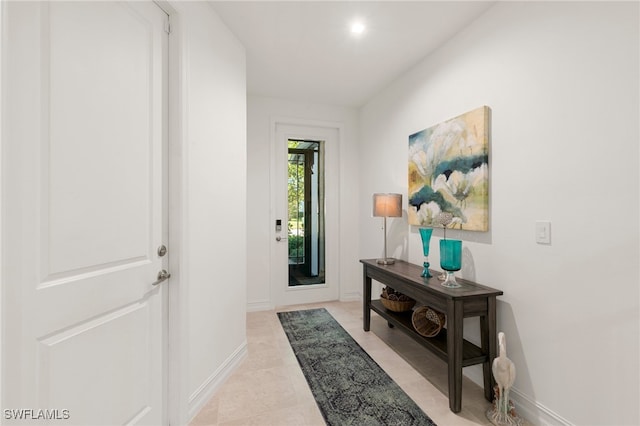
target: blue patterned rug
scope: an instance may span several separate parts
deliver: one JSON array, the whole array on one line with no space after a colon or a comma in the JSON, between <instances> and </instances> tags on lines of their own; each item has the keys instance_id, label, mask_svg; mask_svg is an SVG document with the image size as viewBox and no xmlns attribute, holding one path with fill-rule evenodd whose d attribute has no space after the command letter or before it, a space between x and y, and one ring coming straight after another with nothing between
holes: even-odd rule
<instances>
[{"instance_id":1,"label":"blue patterned rug","mask_svg":"<svg viewBox=\"0 0 640 426\"><path fill-rule=\"evenodd\" d=\"M436 426L433 422L335 320L326 310L322 308L308 310L278 313L278 316L323 416L328 425L333 426L395 425L400 426Z\"/></svg>"}]
</instances>

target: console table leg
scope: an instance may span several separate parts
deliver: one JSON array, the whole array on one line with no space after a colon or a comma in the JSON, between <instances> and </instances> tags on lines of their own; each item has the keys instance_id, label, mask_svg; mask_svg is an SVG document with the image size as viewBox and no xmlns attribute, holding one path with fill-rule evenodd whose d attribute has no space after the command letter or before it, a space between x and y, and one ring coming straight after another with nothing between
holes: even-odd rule
<instances>
[{"instance_id":1,"label":"console table leg","mask_svg":"<svg viewBox=\"0 0 640 426\"><path fill-rule=\"evenodd\" d=\"M449 401L451 412L457 413L461 411L462 383L463 336L463 308L462 301L449 300L447 303L447 336L448 358L448 369Z\"/></svg>"},{"instance_id":2,"label":"console table leg","mask_svg":"<svg viewBox=\"0 0 640 426\"><path fill-rule=\"evenodd\" d=\"M492 373L492 364L497 354L497 337L496 314L496 297L489 297L487 300L488 305L487 316L480 316L481 335L482 347L483 352L487 354L487 361L483 363L484 393L487 400L492 402L494 398L494 394L493 389L495 385L495 380Z\"/></svg>"},{"instance_id":3,"label":"console table leg","mask_svg":"<svg viewBox=\"0 0 640 426\"><path fill-rule=\"evenodd\" d=\"M364 331L370 331L370 323L371 313L370 309L371 301L372 282L371 278L367 276L367 271L365 266L363 269L363 292L364 296L363 305L363 327Z\"/></svg>"}]
</instances>

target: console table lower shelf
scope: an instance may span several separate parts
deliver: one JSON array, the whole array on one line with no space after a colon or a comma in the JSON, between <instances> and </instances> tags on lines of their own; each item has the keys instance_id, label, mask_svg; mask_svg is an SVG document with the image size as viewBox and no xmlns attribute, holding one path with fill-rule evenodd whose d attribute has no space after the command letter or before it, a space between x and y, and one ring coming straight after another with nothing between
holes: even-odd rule
<instances>
[{"instance_id":1,"label":"console table lower shelf","mask_svg":"<svg viewBox=\"0 0 640 426\"><path fill-rule=\"evenodd\" d=\"M448 361L447 340L447 331L444 327L437 336L427 338L417 333L412 324L412 311L399 313L388 310L378 300L371 301L371 309L377 313L388 322L411 337L420 344L446 362ZM487 361L488 355L483 353L481 348L466 340L463 340L462 357L462 367L481 364Z\"/></svg>"}]
</instances>

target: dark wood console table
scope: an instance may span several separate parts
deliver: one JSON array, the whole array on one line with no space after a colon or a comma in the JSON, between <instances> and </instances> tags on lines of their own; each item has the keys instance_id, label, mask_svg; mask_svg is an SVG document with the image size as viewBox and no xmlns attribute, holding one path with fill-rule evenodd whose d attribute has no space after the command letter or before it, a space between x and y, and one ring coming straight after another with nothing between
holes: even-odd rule
<instances>
[{"instance_id":1,"label":"dark wood console table","mask_svg":"<svg viewBox=\"0 0 640 426\"><path fill-rule=\"evenodd\" d=\"M448 381L450 408L454 413L461 412L462 374L463 367L479 364L483 364L484 393L487 400L492 401L494 380L492 375L491 364L496 356L497 347L496 328L496 298L504 292L456 277L462 288L449 289L442 286L440 281L435 277L440 272L432 271L433 278L428 279L421 277L422 267L399 260L392 265L378 265L375 259L360 260L363 265L363 290L364 298L363 327L366 332L370 330L371 310L375 311L389 323L406 333L423 346L433 352L448 364ZM447 326L436 337L426 338L417 333L413 327L411 319L412 312L399 313L388 310L378 301L371 301L371 287L372 279L390 287L414 299L420 304L426 305L446 314ZM480 316L481 340L481 348L463 339L463 318Z\"/></svg>"}]
</instances>

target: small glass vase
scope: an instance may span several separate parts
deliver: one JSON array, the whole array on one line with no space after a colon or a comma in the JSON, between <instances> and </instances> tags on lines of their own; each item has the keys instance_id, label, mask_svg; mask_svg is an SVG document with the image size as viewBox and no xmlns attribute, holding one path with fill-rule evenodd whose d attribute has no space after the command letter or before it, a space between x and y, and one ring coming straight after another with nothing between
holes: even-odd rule
<instances>
[{"instance_id":1,"label":"small glass vase","mask_svg":"<svg viewBox=\"0 0 640 426\"><path fill-rule=\"evenodd\" d=\"M449 288L457 288L462 286L456 281L454 272L461 269L461 254L462 240L444 240L444 239L440 241L440 266L446 273L446 277L442 285Z\"/></svg>"},{"instance_id":2,"label":"small glass vase","mask_svg":"<svg viewBox=\"0 0 640 426\"><path fill-rule=\"evenodd\" d=\"M420 235L422 240L424 260L423 265L423 270L420 276L427 278L431 278L432 276L429 271L430 264L428 259L430 243L431 235L432 237L433 228L419 228Z\"/></svg>"}]
</instances>

